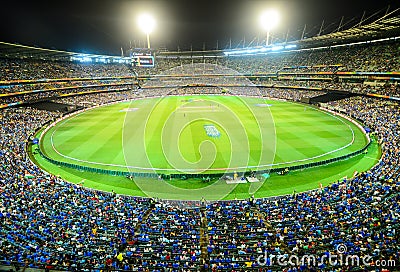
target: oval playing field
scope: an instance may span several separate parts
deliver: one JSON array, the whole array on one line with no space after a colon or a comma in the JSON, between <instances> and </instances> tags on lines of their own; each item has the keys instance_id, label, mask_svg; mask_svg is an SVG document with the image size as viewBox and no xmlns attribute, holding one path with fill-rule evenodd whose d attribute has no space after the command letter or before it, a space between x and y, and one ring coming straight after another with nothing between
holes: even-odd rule
<instances>
[{"instance_id":1,"label":"oval playing field","mask_svg":"<svg viewBox=\"0 0 400 272\"><path fill-rule=\"evenodd\" d=\"M40 149L44 155L56 161L80 166L107 170L165 174L229 173L253 170L256 171L300 165L336 158L364 148L368 142L367 137L358 126L342 117L302 104L251 97L192 95L194 96L172 96L160 98L148 98L102 106L81 112L59 121L42 133L40 140Z\"/></svg>"},{"instance_id":2,"label":"oval playing field","mask_svg":"<svg viewBox=\"0 0 400 272\"><path fill-rule=\"evenodd\" d=\"M367 139L359 128L345 119L305 105L273 100L266 101L259 98L224 96L176 96L174 97L144 99L104 106L77 114L59 122L45 133L41 140L41 148L43 153L56 160L97 168L138 171L156 171L164 173L191 172L235 171L287 166L325 160L343 155L360 149L366 145Z\"/></svg>"}]
</instances>

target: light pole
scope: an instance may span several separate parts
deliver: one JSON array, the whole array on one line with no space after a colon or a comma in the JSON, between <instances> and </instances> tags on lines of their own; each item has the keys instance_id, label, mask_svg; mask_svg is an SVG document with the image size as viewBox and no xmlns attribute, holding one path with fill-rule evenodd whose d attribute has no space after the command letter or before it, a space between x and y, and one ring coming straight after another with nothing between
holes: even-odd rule
<instances>
[{"instance_id":1,"label":"light pole","mask_svg":"<svg viewBox=\"0 0 400 272\"><path fill-rule=\"evenodd\" d=\"M268 10L261 14L260 19L260 23L262 27L267 33L266 42L266 46L270 45L269 44L269 42L270 30L275 27L278 23L280 18L279 13L275 10Z\"/></svg>"},{"instance_id":2,"label":"light pole","mask_svg":"<svg viewBox=\"0 0 400 272\"><path fill-rule=\"evenodd\" d=\"M156 23L154 19L151 15L147 14L143 14L138 17L138 22L137 20L140 29L146 34L147 38L147 46L149 50L150 48L150 33L154 30Z\"/></svg>"}]
</instances>

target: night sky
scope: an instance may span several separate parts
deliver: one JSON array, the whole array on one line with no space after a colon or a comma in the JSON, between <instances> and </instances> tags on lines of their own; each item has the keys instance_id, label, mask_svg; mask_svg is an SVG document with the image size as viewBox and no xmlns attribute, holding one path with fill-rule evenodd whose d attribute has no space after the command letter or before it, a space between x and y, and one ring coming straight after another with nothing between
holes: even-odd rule
<instances>
[{"instance_id":1,"label":"night sky","mask_svg":"<svg viewBox=\"0 0 400 272\"><path fill-rule=\"evenodd\" d=\"M266 37L259 25L259 16L262 11L271 8L277 9L281 14L281 23L272 33L275 39L284 39L289 32L289 40L299 39L306 23L306 36L314 36L318 31L324 19L324 33L332 32L338 27L343 15L345 28L356 25L365 10L367 17L380 10L382 16L390 4L389 12L400 6L400 0L279 0L272 1L230 0L199 1L181 0L149 0L145 1L125 0L70 1L66 0L40 1L23 1L13 0L3 4L0 19L0 41L10 42L56 49L88 53L111 54L120 54L120 47L126 49L130 46L145 47L145 35L138 28L136 22L137 15L143 12L152 13L157 21L156 29L150 36L153 48L165 47L169 50L189 50L216 49L227 48L231 39L233 48L243 45L243 39L247 46L252 40L254 45Z\"/></svg>"}]
</instances>

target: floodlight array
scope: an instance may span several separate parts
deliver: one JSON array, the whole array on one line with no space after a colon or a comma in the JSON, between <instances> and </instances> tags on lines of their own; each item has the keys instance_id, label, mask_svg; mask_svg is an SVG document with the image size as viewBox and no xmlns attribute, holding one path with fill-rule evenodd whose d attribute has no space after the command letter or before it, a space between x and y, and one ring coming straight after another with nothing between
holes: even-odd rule
<instances>
[{"instance_id":1,"label":"floodlight array","mask_svg":"<svg viewBox=\"0 0 400 272\"><path fill-rule=\"evenodd\" d=\"M246 48L238 50L232 50L226 51L225 50L224 55L229 56L233 56L252 55L265 54L275 52L280 52L296 48L298 46L294 44L289 44L291 45L279 45L264 47L256 47Z\"/></svg>"}]
</instances>

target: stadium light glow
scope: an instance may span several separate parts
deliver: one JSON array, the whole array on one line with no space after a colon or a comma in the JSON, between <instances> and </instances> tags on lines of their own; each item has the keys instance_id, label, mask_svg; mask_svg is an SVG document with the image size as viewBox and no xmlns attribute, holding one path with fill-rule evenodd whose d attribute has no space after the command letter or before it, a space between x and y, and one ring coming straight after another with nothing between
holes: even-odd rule
<instances>
[{"instance_id":1,"label":"stadium light glow","mask_svg":"<svg viewBox=\"0 0 400 272\"><path fill-rule=\"evenodd\" d=\"M143 14L139 16L137 20L139 28L146 34L147 38L147 46L150 50L150 40L149 36L151 32L153 32L154 29L156 25L156 21L155 20L150 14Z\"/></svg>"},{"instance_id":2,"label":"stadium light glow","mask_svg":"<svg viewBox=\"0 0 400 272\"><path fill-rule=\"evenodd\" d=\"M266 42L266 46L270 45L269 44L269 38L271 29L272 29L277 26L280 20L280 16L278 12L275 10L268 10L264 12L263 12L260 17L260 22L261 26L267 33Z\"/></svg>"},{"instance_id":3,"label":"stadium light glow","mask_svg":"<svg viewBox=\"0 0 400 272\"><path fill-rule=\"evenodd\" d=\"M285 48L283 47L285 46L273 46L271 49L271 51L279 51Z\"/></svg>"},{"instance_id":4,"label":"stadium light glow","mask_svg":"<svg viewBox=\"0 0 400 272\"><path fill-rule=\"evenodd\" d=\"M267 47L257 47L247 48L239 50L234 50L224 51L224 55L229 56L234 56L253 55L266 54L270 53L287 52L293 50L298 47L296 46L298 45L292 44L284 46L282 45L269 46Z\"/></svg>"}]
</instances>

